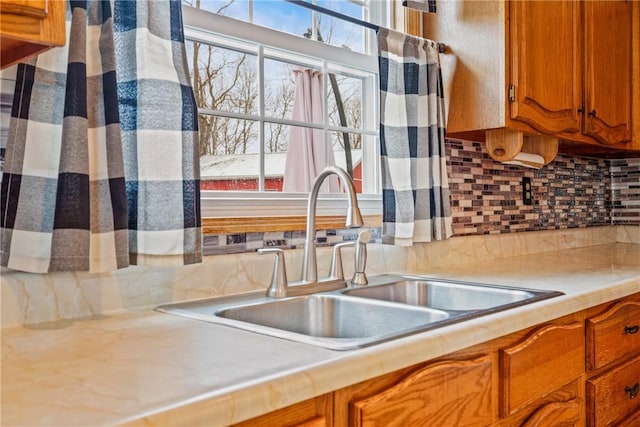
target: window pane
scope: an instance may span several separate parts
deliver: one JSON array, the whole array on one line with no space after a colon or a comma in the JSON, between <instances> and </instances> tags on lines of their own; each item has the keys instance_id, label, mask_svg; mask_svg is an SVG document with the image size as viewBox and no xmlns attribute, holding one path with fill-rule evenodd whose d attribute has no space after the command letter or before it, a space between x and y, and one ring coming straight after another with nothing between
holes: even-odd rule
<instances>
[{"instance_id":1,"label":"window pane","mask_svg":"<svg viewBox=\"0 0 640 427\"><path fill-rule=\"evenodd\" d=\"M182 0L182 3L198 9L200 9L241 20L248 21L249 12L248 0Z\"/></svg>"},{"instance_id":2,"label":"window pane","mask_svg":"<svg viewBox=\"0 0 640 427\"><path fill-rule=\"evenodd\" d=\"M331 164L344 165L344 149L340 148L341 153L333 152L335 145L325 143L324 131L317 129L284 125L266 124L265 129L265 135L279 135L280 143L277 147L278 151L269 151L269 146L265 145L265 173L266 179L265 184L266 188L276 191L297 192L308 192L315 178L315 174ZM332 191L337 192L343 191L334 184L335 188L331 189L326 185L322 192ZM266 137L264 143L268 144Z\"/></svg>"},{"instance_id":3,"label":"window pane","mask_svg":"<svg viewBox=\"0 0 640 427\"><path fill-rule=\"evenodd\" d=\"M246 114L258 114L257 59L255 55L235 51L188 40L186 44L194 92L198 106L205 109Z\"/></svg>"},{"instance_id":4,"label":"window pane","mask_svg":"<svg viewBox=\"0 0 640 427\"><path fill-rule=\"evenodd\" d=\"M334 151L336 165L342 168L349 173L352 177L358 193L362 193L363 162L362 135L355 133L332 132L331 137L331 141ZM345 149L345 141L349 142L346 146L349 149Z\"/></svg>"},{"instance_id":5,"label":"window pane","mask_svg":"<svg viewBox=\"0 0 640 427\"><path fill-rule=\"evenodd\" d=\"M208 15L209 20L218 24L200 30L191 28L186 44L194 91L199 109L202 190L235 191L308 192L309 182L313 182L315 173L331 163L353 172L358 191L367 193L378 192L376 162L377 77L368 58L348 54L346 63L331 44L361 51L366 30L359 26L347 23L284 1L268 0L182 0L193 7L256 23L299 36L311 37L312 15L317 21L316 33L325 38L325 44L312 43L285 35L278 35L259 26L242 24L252 28L247 39L243 33L233 33L239 23L221 17ZM316 0L317 4L362 20L363 6L347 0ZM313 124L326 130L275 122L290 120ZM321 192L340 191L327 179ZM288 187L287 181L304 184L302 189ZM229 35L216 33L216 28L229 28ZM326 128L345 128L346 133ZM287 156L293 160L287 169ZM361 128L370 135L360 134Z\"/></svg>"},{"instance_id":6,"label":"window pane","mask_svg":"<svg viewBox=\"0 0 640 427\"><path fill-rule=\"evenodd\" d=\"M292 119L295 87L294 76L294 69L298 67L288 63L271 59L264 59L265 103L264 108L265 116L281 119Z\"/></svg>"},{"instance_id":7,"label":"window pane","mask_svg":"<svg viewBox=\"0 0 640 427\"><path fill-rule=\"evenodd\" d=\"M265 191L282 191L283 179L287 153L287 149L289 142L289 132L290 126L279 124L269 123L265 123Z\"/></svg>"},{"instance_id":8,"label":"window pane","mask_svg":"<svg viewBox=\"0 0 640 427\"><path fill-rule=\"evenodd\" d=\"M329 124L332 126L346 127L358 129L362 128L362 95L363 87L361 79L347 76L336 73L329 73L329 89L327 102L328 104Z\"/></svg>"},{"instance_id":9,"label":"window pane","mask_svg":"<svg viewBox=\"0 0 640 427\"><path fill-rule=\"evenodd\" d=\"M362 26L321 13L319 15L319 38L330 45L344 47L357 52L364 52L364 31L371 31ZM319 6L359 19L363 20L363 7L359 5L343 0L321 0L317 2Z\"/></svg>"},{"instance_id":10,"label":"window pane","mask_svg":"<svg viewBox=\"0 0 640 427\"><path fill-rule=\"evenodd\" d=\"M289 142L289 130L290 126L281 124L271 123L265 123L265 139L264 137L265 145L265 154L278 153L286 153ZM275 158L276 156L271 156Z\"/></svg>"},{"instance_id":11,"label":"window pane","mask_svg":"<svg viewBox=\"0 0 640 427\"><path fill-rule=\"evenodd\" d=\"M257 122L220 117L199 115L201 154L201 189L208 190L257 191L259 187L259 158L258 127ZM207 148L204 152L203 145Z\"/></svg>"},{"instance_id":12,"label":"window pane","mask_svg":"<svg viewBox=\"0 0 640 427\"><path fill-rule=\"evenodd\" d=\"M254 0L253 5L253 22L259 25L296 35L302 36L311 28L312 14L310 10L304 8L291 3L282 1L260 0Z\"/></svg>"},{"instance_id":13,"label":"window pane","mask_svg":"<svg viewBox=\"0 0 640 427\"><path fill-rule=\"evenodd\" d=\"M201 155L225 155L251 153L258 152L259 142L258 126L256 121L242 120L225 117L213 116L201 114L199 117L199 127L200 151Z\"/></svg>"},{"instance_id":14,"label":"window pane","mask_svg":"<svg viewBox=\"0 0 640 427\"><path fill-rule=\"evenodd\" d=\"M361 159L362 135L357 133L337 132L331 132L331 143L335 153L336 165L346 170L351 170L358 166ZM345 149L345 141L349 142L346 146L349 149Z\"/></svg>"}]
</instances>

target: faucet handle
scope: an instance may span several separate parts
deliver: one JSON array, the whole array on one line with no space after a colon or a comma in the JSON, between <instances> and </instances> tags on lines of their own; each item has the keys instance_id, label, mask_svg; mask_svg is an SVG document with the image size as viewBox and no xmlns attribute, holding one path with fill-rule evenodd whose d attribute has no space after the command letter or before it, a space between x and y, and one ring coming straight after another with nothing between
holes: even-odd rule
<instances>
[{"instance_id":1,"label":"faucet handle","mask_svg":"<svg viewBox=\"0 0 640 427\"><path fill-rule=\"evenodd\" d=\"M330 268L329 277L335 279L344 279L344 274L343 270L341 253L341 249L347 246L355 246L354 240L349 242L345 242L334 245L333 250Z\"/></svg>"},{"instance_id":2,"label":"faucet handle","mask_svg":"<svg viewBox=\"0 0 640 427\"><path fill-rule=\"evenodd\" d=\"M365 273L367 257L367 249L366 245L371 239L371 235L368 231L364 230L358 234L356 244L354 262L354 272L351 283L355 285L359 285L363 286L368 284L368 280Z\"/></svg>"},{"instance_id":3,"label":"faucet handle","mask_svg":"<svg viewBox=\"0 0 640 427\"><path fill-rule=\"evenodd\" d=\"M279 248L263 248L258 250L259 255L274 253L276 256L274 264L271 282L266 292L267 297L282 298L287 296L287 277L284 254L283 250Z\"/></svg>"}]
</instances>

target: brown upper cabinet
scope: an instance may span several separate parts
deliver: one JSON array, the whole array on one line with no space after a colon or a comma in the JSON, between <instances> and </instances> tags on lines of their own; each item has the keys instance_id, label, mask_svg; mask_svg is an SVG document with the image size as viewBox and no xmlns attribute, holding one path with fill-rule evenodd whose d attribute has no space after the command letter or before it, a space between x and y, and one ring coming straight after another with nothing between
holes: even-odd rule
<instances>
[{"instance_id":1,"label":"brown upper cabinet","mask_svg":"<svg viewBox=\"0 0 640 427\"><path fill-rule=\"evenodd\" d=\"M507 129L530 135L541 134L559 138L565 151L602 152L614 150L640 150L640 2L620 0L593 1L495 1L461 0L438 3L438 14L424 14L423 36L445 43L449 48L449 54L441 56L448 106L447 132L449 136L484 140L486 130Z\"/></svg>"},{"instance_id":2,"label":"brown upper cabinet","mask_svg":"<svg viewBox=\"0 0 640 427\"><path fill-rule=\"evenodd\" d=\"M585 110L583 132L604 144L618 144L632 141L632 110L631 106L632 94L633 4L629 1L589 1L583 3L584 11L584 65L585 73L583 109Z\"/></svg>"},{"instance_id":3,"label":"brown upper cabinet","mask_svg":"<svg viewBox=\"0 0 640 427\"><path fill-rule=\"evenodd\" d=\"M65 15L66 1L56 0L0 0L0 68L4 68L18 62L29 58L56 46L61 46L65 44L66 37L65 30Z\"/></svg>"}]
</instances>

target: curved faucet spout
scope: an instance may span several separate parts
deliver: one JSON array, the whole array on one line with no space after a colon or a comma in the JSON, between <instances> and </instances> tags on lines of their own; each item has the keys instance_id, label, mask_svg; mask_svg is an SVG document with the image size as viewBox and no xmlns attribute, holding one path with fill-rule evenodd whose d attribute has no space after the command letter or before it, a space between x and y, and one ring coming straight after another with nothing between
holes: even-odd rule
<instances>
[{"instance_id":1,"label":"curved faucet spout","mask_svg":"<svg viewBox=\"0 0 640 427\"><path fill-rule=\"evenodd\" d=\"M331 175L337 175L345 188L347 189L349 205L348 207L345 226L349 228L357 228L363 226L363 220L358 205L354 183L349 175L342 168L331 166L326 168L316 177L309 196L307 208L306 238L304 252L302 276L302 282L311 283L317 282L317 262L315 241L316 237L316 209L318 194L323 181L327 177Z\"/></svg>"}]
</instances>

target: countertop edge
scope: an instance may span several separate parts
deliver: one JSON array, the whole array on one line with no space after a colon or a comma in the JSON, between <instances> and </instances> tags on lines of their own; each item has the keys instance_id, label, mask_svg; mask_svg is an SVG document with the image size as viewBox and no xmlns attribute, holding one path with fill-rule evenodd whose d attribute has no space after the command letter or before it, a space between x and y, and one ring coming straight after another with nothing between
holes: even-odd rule
<instances>
[{"instance_id":1,"label":"countertop edge","mask_svg":"<svg viewBox=\"0 0 640 427\"><path fill-rule=\"evenodd\" d=\"M474 334L467 333L468 325L461 323L357 350L341 352L341 356L263 378L231 388L222 389L154 411L150 411L122 421L120 425L151 425L160 424L183 425L199 425L206 419L209 425L228 425L244 421L350 385L433 359L542 323L637 293L640 289L640 275L622 281L604 284L596 290L589 290L579 294L565 295L474 320Z\"/></svg>"}]
</instances>

